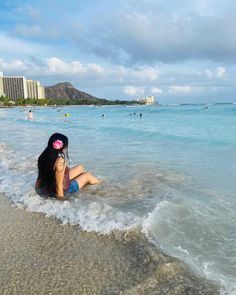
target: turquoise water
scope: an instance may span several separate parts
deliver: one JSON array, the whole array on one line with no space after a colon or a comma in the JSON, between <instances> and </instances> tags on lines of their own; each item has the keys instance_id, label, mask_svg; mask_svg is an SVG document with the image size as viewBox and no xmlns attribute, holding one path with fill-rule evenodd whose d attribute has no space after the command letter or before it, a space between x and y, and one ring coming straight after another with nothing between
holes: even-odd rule
<instances>
[{"instance_id":1,"label":"turquoise water","mask_svg":"<svg viewBox=\"0 0 236 295\"><path fill-rule=\"evenodd\" d=\"M34 211L43 212L47 215L56 217L64 223L79 224L83 230L94 231L102 233L140 228L150 240L172 255L188 263L194 271L220 283L222 287L222 293L236 294L236 180L236 105L211 105L207 107L198 105L183 106L95 107L91 106L81 107L63 107L59 113L56 108L35 108L34 121L27 121L26 116L27 108L0 109L0 189L17 205ZM35 194L33 187L37 171L36 166L37 158L44 148L50 135L55 132L60 132L69 136L69 152L71 165L81 163L90 171L104 180L102 185L87 188L71 198L69 202L60 202L42 199ZM63 113L70 113L71 117L64 117ZM138 117L141 112L142 118Z\"/></svg>"}]
</instances>

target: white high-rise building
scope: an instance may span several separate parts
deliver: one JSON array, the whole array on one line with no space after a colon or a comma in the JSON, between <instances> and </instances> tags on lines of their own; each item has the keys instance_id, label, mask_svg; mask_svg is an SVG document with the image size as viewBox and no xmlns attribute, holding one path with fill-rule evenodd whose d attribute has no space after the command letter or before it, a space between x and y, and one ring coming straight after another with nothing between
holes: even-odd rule
<instances>
[{"instance_id":1,"label":"white high-rise building","mask_svg":"<svg viewBox=\"0 0 236 295\"><path fill-rule=\"evenodd\" d=\"M10 98L12 101L16 101L18 99L22 98L26 99L28 96L27 89L26 78L25 77L15 76L4 76L2 77L3 81L3 91L5 96Z\"/></svg>"},{"instance_id":2,"label":"white high-rise building","mask_svg":"<svg viewBox=\"0 0 236 295\"><path fill-rule=\"evenodd\" d=\"M37 98L38 95L37 90L37 82L32 80L28 80L26 81L27 85L27 90L28 98L32 98L33 99Z\"/></svg>"},{"instance_id":3,"label":"white high-rise building","mask_svg":"<svg viewBox=\"0 0 236 295\"><path fill-rule=\"evenodd\" d=\"M137 102L148 105L151 105L155 103L155 97L153 96L148 96L141 98L137 99Z\"/></svg>"},{"instance_id":4,"label":"white high-rise building","mask_svg":"<svg viewBox=\"0 0 236 295\"><path fill-rule=\"evenodd\" d=\"M4 73L0 72L0 96L4 95L3 86L3 74Z\"/></svg>"},{"instance_id":5,"label":"white high-rise building","mask_svg":"<svg viewBox=\"0 0 236 295\"><path fill-rule=\"evenodd\" d=\"M45 90L43 86L42 87L38 81L39 85L38 86L38 99L44 99L45 97Z\"/></svg>"},{"instance_id":6,"label":"white high-rise building","mask_svg":"<svg viewBox=\"0 0 236 295\"><path fill-rule=\"evenodd\" d=\"M40 82L31 80L26 80L26 78L22 76L5 76L4 77L2 73L0 73L0 96L3 95L10 98L12 101L16 101L18 99L22 98L41 99L45 98L44 89L44 87L40 85Z\"/></svg>"}]
</instances>

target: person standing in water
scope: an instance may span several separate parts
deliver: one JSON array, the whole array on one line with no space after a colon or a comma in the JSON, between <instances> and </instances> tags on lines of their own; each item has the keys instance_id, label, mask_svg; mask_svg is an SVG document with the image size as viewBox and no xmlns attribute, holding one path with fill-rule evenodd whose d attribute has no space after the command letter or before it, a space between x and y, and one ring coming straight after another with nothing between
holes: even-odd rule
<instances>
[{"instance_id":1,"label":"person standing in water","mask_svg":"<svg viewBox=\"0 0 236 295\"><path fill-rule=\"evenodd\" d=\"M33 120L33 114L32 110L29 110L29 111L27 115L28 120Z\"/></svg>"},{"instance_id":2,"label":"person standing in water","mask_svg":"<svg viewBox=\"0 0 236 295\"><path fill-rule=\"evenodd\" d=\"M38 158L38 175L35 186L36 192L41 195L46 195L50 197L55 197L59 200L66 200L69 193L73 193L78 191L84 187L89 184L92 185L100 183L98 179L90 173L85 171L83 165L77 165L71 168L67 167L68 159L68 139L65 135L58 133L54 133L49 139L48 144L46 148Z\"/></svg>"}]
</instances>

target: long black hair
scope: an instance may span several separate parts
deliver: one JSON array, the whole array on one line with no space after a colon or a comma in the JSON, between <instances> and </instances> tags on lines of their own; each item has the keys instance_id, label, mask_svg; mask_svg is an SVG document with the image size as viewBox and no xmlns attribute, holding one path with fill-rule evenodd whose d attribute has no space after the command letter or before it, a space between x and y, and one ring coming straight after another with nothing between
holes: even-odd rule
<instances>
[{"instance_id":1,"label":"long black hair","mask_svg":"<svg viewBox=\"0 0 236 295\"><path fill-rule=\"evenodd\" d=\"M47 191L49 194L52 193L56 194L56 190L55 167L55 163L58 158L59 157L68 158L68 139L65 135L58 133L54 133L49 139L48 144L46 148L39 157L38 160L38 178L40 182L40 187ZM66 151L66 153L63 152Z\"/></svg>"}]
</instances>

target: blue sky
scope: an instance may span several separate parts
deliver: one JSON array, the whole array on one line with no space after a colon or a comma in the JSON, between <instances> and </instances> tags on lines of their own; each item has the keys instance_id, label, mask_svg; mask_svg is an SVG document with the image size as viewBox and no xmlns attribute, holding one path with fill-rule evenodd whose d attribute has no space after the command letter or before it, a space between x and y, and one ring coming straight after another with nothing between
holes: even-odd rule
<instances>
[{"instance_id":1,"label":"blue sky","mask_svg":"<svg viewBox=\"0 0 236 295\"><path fill-rule=\"evenodd\" d=\"M69 0L43 0L39 1L29 0L22 1L16 0L1 0L0 5L0 70L6 75L24 75L30 79L37 79L44 85L50 85L63 81L68 81L81 90L88 92L98 97L113 99L131 99L153 94L162 103L172 103L227 102L236 101L236 40L234 31L236 27L236 1L232 0L180 0L176 1L168 0Z\"/></svg>"}]
</instances>

